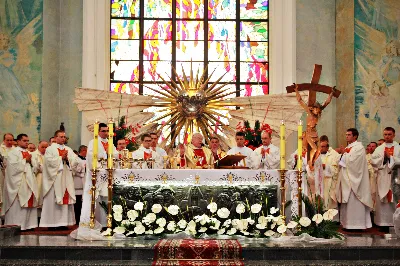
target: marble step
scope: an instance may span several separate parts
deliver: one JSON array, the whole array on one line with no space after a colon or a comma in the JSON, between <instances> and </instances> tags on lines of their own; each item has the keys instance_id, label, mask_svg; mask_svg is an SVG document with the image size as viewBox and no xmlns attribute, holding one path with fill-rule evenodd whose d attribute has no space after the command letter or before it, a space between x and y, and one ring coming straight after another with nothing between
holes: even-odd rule
<instances>
[{"instance_id":1,"label":"marble step","mask_svg":"<svg viewBox=\"0 0 400 266\"><path fill-rule=\"evenodd\" d=\"M20 226L10 225L0 225L0 240L1 240L13 237L20 235L21 229L21 227Z\"/></svg>"}]
</instances>

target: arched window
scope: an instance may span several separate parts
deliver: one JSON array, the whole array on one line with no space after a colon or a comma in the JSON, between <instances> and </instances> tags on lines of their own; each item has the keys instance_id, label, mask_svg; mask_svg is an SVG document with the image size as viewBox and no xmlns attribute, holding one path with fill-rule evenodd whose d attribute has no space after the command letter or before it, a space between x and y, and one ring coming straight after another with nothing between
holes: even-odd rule
<instances>
[{"instance_id":1,"label":"arched window","mask_svg":"<svg viewBox=\"0 0 400 266\"><path fill-rule=\"evenodd\" d=\"M224 83L229 82L226 89L230 91L236 91L236 96L250 96L268 94L268 64L268 33L269 24L268 20L269 6L268 0L253 0L249 1L233 0L111 0L111 57L110 90L118 92L127 93L154 94L148 87L157 86L153 83L163 83L158 74L165 79L175 79L175 74L171 67L176 69L177 75L182 76L182 67L188 74L192 60L194 73L198 68L202 72L208 63L208 75L215 71L209 83L214 82L227 71L229 71L220 82Z\"/></svg>"}]
</instances>

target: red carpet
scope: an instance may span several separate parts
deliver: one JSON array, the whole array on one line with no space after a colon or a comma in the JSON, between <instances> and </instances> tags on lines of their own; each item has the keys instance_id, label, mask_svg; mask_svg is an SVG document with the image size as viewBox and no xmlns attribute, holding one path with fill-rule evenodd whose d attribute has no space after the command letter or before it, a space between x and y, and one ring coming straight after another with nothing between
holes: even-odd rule
<instances>
[{"instance_id":1,"label":"red carpet","mask_svg":"<svg viewBox=\"0 0 400 266\"><path fill-rule=\"evenodd\" d=\"M237 240L215 240L193 239L161 239L155 246L155 254L152 266L165 265L190 266L214 266L219 265L236 266L240 266L244 265L242 257L242 248Z\"/></svg>"}]
</instances>

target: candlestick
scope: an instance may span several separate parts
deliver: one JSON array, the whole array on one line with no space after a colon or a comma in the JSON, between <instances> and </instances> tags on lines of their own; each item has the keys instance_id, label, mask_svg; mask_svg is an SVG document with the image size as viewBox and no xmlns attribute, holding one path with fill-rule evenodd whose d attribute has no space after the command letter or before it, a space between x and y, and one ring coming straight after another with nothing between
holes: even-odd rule
<instances>
[{"instance_id":1,"label":"candlestick","mask_svg":"<svg viewBox=\"0 0 400 266\"><path fill-rule=\"evenodd\" d=\"M107 163L108 169L112 169L113 167L113 147L114 149L113 142L113 135L114 137L113 128L113 123L114 123L112 119L110 119L108 123L109 132L108 145L108 153L107 151L108 159L108 165Z\"/></svg>"},{"instance_id":2,"label":"candlestick","mask_svg":"<svg viewBox=\"0 0 400 266\"><path fill-rule=\"evenodd\" d=\"M286 164L285 157L286 159L285 150L285 125L283 120L281 121L280 132L280 169L283 170L286 168Z\"/></svg>"},{"instance_id":3,"label":"candlestick","mask_svg":"<svg viewBox=\"0 0 400 266\"><path fill-rule=\"evenodd\" d=\"M94 134L93 147L92 164L92 168L93 170L97 168L98 152L98 140L99 126L99 122L96 118L96 122L94 124Z\"/></svg>"},{"instance_id":4,"label":"candlestick","mask_svg":"<svg viewBox=\"0 0 400 266\"><path fill-rule=\"evenodd\" d=\"M303 151L302 142L303 144L302 137L302 120L300 120L298 124L298 147L297 156L298 154L297 167L298 169L302 169L302 149Z\"/></svg>"}]
</instances>

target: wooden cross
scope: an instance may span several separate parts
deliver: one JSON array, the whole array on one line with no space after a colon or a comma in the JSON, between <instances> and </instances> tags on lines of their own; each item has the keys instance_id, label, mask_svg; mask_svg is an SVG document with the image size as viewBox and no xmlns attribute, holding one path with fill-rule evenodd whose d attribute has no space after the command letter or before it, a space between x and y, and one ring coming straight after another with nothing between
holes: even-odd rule
<instances>
[{"instance_id":1,"label":"wooden cross","mask_svg":"<svg viewBox=\"0 0 400 266\"><path fill-rule=\"evenodd\" d=\"M316 93L319 92L330 94L333 88L328 86L319 84L319 82L322 70L322 65L319 65L315 64L314 66L314 70L311 81L312 82L308 83L297 84L298 87L298 91L302 91L309 90L308 105L310 107L315 105L316 101ZM295 86L296 85L291 85L286 87L287 93L290 93L294 92ZM341 91L335 89L333 96L337 98L341 95Z\"/></svg>"}]
</instances>

